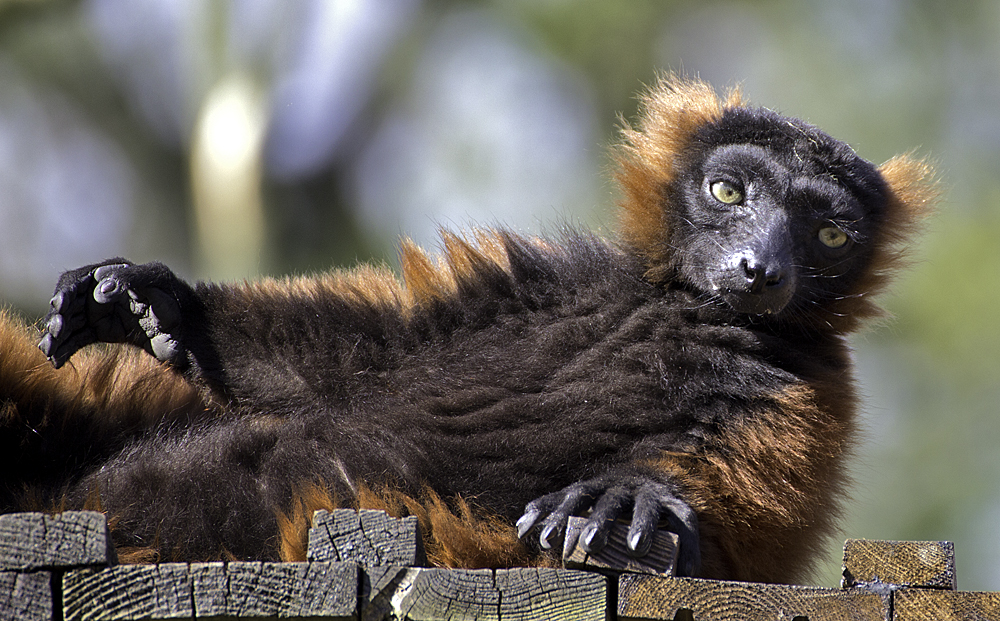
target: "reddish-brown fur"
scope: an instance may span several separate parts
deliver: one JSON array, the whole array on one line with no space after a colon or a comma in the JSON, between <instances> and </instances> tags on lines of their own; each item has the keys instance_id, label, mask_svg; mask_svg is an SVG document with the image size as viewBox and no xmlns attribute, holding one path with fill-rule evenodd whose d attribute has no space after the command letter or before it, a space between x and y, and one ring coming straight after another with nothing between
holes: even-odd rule
<instances>
[{"instance_id":1,"label":"reddish-brown fur","mask_svg":"<svg viewBox=\"0 0 1000 621\"><path fill-rule=\"evenodd\" d=\"M756 414L729 428L700 452L669 452L649 462L676 479L700 517L704 573L712 576L786 581L801 575L838 516L835 501L846 485L844 458L850 448L856 405L840 388L851 379L815 376L772 397ZM61 426L82 418L96 422L95 433L127 436L155 416L187 421L224 414L203 389L188 384L180 376L139 351L113 346L81 352L63 369L54 371L35 346L36 334L6 312L0 315L0 393L8 398L0 406L5 428ZM667 186L678 173L677 159L699 127L718 119L726 108L746 105L738 89L721 98L704 82L667 76L643 98L641 117L634 128L626 126L616 154L623 197L620 212L620 242L644 258L649 281L663 283L671 260L670 232L664 218ZM511 272L501 232L477 231L468 240L446 232L442 257L435 260L406 239L401 246L402 283L385 268L364 267L319 277L264 280L234 288L245 306L292 296L334 297L352 305L398 311L405 315L458 295L463 282L491 270ZM417 515L426 534L428 554L436 564L455 567L505 566L549 562L548 557L531 557L510 522L477 512L474 505L461 498L441 498L430 489L419 499L388 488L358 487L353 498L340 502L321 481L302 481L290 509L279 514L281 558L303 560L307 524L314 510L346 506L383 509L394 515ZM936 198L933 170L925 161L901 155L878 168L890 190L885 220L870 267L848 295L832 303L829 328L840 334L854 330L861 320L879 315L872 296L880 291L903 260L902 244ZM157 559L150 549L123 550L123 559L144 562ZM540 239L530 242L545 252L559 252ZM98 489L90 506L101 507Z\"/></svg>"},{"instance_id":2,"label":"reddish-brown fur","mask_svg":"<svg viewBox=\"0 0 1000 621\"><path fill-rule=\"evenodd\" d=\"M9 311L0 309L0 394L7 398L0 405L0 415L6 426L25 425L35 428L70 424L76 419L86 419L99 435L113 435L147 427L152 423L166 418L187 422L214 415L216 406L196 388L149 356L136 349L113 345L91 349L77 356L64 369L54 370L37 348L38 331L26 325Z\"/></svg>"}]
</instances>

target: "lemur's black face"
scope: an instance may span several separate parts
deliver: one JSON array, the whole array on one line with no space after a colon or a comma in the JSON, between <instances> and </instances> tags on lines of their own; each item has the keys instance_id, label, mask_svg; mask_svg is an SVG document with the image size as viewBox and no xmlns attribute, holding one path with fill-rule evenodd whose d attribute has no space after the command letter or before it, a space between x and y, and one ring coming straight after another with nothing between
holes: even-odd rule
<instances>
[{"instance_id":1,"label":"lemur's black face","mask_svg":"<svg viewBox=\"0 0 1000 621\"><path fill-rule=\"evenodd\" d=\"M769 315L817 306L843 295L869 254L870 242L881 219L882 194L863 182L871 165L854 155L846 146L823 134L811 135L798 128L779 128L771 138L755 134L755 141L704 147L680 180L680 209L672 242L679 251L678 267L681 278L705 295L721 300L739 313Z\"/></svg>"}]
</instances>

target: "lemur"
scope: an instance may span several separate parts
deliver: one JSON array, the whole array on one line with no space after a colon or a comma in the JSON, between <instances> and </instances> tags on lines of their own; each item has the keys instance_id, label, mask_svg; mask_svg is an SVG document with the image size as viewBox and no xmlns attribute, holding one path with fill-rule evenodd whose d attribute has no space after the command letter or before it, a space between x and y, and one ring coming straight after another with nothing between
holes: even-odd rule
<instances>
[{"instance_id":1,"label":"lemur","mask_svg":"<svg viewBox=\"0 0 1000 621\"><path fill-rule=\"evenodd\" d=\"M547 563L571 515L587 517L577 543L599 551L614 520L629 520L627 546L637 557L646 553L658 526L679 535L679 575L772 582L799 580L832 533L846 486L845 463L854 441L858 405L847 335L880 312L873 300L900 265L907 240L935 198L934 172L926 161L903 155L876 167L813 125L747 104L737 88L721 97L703 81L664 74L641 98L640 115L613 149L622 194L618 235L609 240L565 226L550 237L529 237L504 228L442 233L443 251L436 259L405 239L400 245L402 280L385 268L365 266L313 276L221 284L188 284L160 263L135 264L119 257L66 272L60 278L40 335L7 313L0 323L0 436L3 464L2 510L96 508L108 513L114 542L125 560L301 559L308 519L315 508L373 507L420 518L432 560L444 566L473 567Z\"/></svg>"}]
</instances>

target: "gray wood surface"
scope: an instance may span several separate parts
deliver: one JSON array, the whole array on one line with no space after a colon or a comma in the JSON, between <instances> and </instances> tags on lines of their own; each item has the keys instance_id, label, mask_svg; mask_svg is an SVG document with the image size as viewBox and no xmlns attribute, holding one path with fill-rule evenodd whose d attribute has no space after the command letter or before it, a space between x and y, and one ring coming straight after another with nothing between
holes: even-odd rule
<instances>
[{"instance_id":1,"label":"gray wood surface","mask_svg":"<svg viewBox=\"0 0 1000 621\"><path fill-rule=\"evenodd\" d=\"M365 621L380 621L391 618L394 605L393 599L400 587L401 582L406 578L411 568L395 565L385 565L365 568L361 572L359 578L361 582L360 595L360 620Z\"/></svg>"},{"instance_id":2,"label":"gray wood surface","mask_svg":"<svg viewBox=\"0 0 1000 621\"><path fill-rule=\"evenodd\" d=\"M102 568L90 568L70 570L64 574L62 582L64 621L80 621L148 619L189 619L193 617L191 580L186 563L165 563L156 565L125 565Z\"/></svg>"},{"instance_id":3,"label":"gray wood surface","mask_svg":"<svg viewBox=\"0 0 1000 621\"><path fill-rule=\"evenodd\" d=\"M373 602L365 608L361 618L369 621L395 619L414 621L427 621L439 619L464 620L468 619L513 621L528 619L602 621L607 618L607 578L594 573L548 568L523 568L504 570L453 570L398 567L386 572L379 571L371 580L373 585L382 585L379 589L373 588Z\"/></svg>"},{"instance_id":4,"label":"gray wood surface","mask_svg":"<svg viewBox=\"0 0 1000 621\"><path fill-rule=\"evenodd\" d=\"M678 549L678 536L674 533L664 530L658 530L654 535L654 540L648 553L640 558L632 556L627 547L628 524L614 523L610 529L606 545L595 554L586 553L579 545L564 548L563 559L565 567L601 571L646 573L660 575L674 575ZM578 541L579 533L587 522L586 518L578 517L569 517L565 542Z\"/></svg>"},{"instance_id":5,"label":"gray wood surface","mask_svg":"<svg viewBox=\"0 0 1000 621\"><path fill-rule=\"evenodd\" d=\"M234 562L230 563L195 563L190 566L195 617L232 616L243 618L290 617L322 617L326 619L353 619L357 613L358 593L358 569L354 563L282 563Z\"/></svg>"},{"instance_id":6,"label":"gray wood surface","mask_svg":"<svg viewBox=\"0 0 1000 621\"><path fill-rule=\"evenodd\" d=\"M20 513L0 515L0 570L26 570L75 567L91 565L107 565L115 562L115 554L111 543L105 516L101 513L85 511L71 511L53 515L38 513Z\"/></svg>"},{"instance_id":7,"label":"gray wood surface","mask_svg":"<svg viewBox=\"0 0 1000 621\"><path fill-rule=\"evenodd\" d=\"M235 562L117 566L99 569L80 569L67 571L63 579L63 602L66 621L112 621L138 619L201 619L217 617L260 618L293 618L354 619L357 611L358 569L354 563L282 563Z\"/></svg>"},{"instance_id":8,"label":"gray wood surface","mask_svg":"<svg viewBox=\"0 0 1000 621\"><path fill-rule=\"evenodd\" d=\"M364 567L372 567L384 565L425 566L427 562L422 545L416 517L395 519L380 511L364 510L337 509L332 511L323 510L315 512L309 533L307 559L317 561L353 561Z\"/></svg>"},{"instance_id":9,"label":"gray wood surface","mask_svg":"<svg viewBox=\"0 0 1000 621\"><path fill-rule=\"evenodd\" d=\"M908 589L894 593L894 621L1000 621L1000 592L961 592L942 590L918 589Z\"/></svg>"},{"instance_id":10,"label":"gray wood surface","mask_svg":"<svg viewBox=\"0 0 1000 621\"><path fill-rule=\"evenodd\" d=\"M608 615L608 579L601 575L589 572L546 568L517 568L496 570L496 585L501 594L500 617L503 621L538 619L603 621Z\"/></svg>"},{"instance_id":11,"label":"gray wood surface","mask_svg":"<svg viewBox=\"0 0 1000 621\"><path fill-rule=\"evenodd\" d=\"M52 573L45 571L39 571L30 573L10 572L0 572L0 619L9 619L21 621L48 621L53 618Z\"/></svg>"}]
</instances>

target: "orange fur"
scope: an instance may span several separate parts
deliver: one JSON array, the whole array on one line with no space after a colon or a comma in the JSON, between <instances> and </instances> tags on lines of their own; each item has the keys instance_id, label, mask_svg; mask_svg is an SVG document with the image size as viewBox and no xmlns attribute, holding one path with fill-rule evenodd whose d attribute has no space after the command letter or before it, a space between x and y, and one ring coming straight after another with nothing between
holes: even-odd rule
<instances>
[{"instance_id":1,"label":"orange fur","mask_svg":"<svg viewBox=\"0 0 1000 621\"><path fill-rule=\"evenodd\" d=\"M407 238L400 241L402 283L387 267L358 266L349 270L338 270L318 275L280 278L265 278L233 287L245 296L241 304L251 305L275 298L337 299L353 305L370 307L409 314L415 306L427 305L456 295L463 282L474 280L482 272L496 271L509 273L509 263L501 233L497 231L479 229L471 232L469 239L442 229L443 250L437 261ZM541 248L546 248L539 240L530 240Z\"/></svg>"},{"instance_id":2,"label":"orange fur","mask_svg":"<svg viewBox=\"0 0 1000 621\"><path fill-rule=\"evenodd\" d=\"M308 532L313 513L320 509L331 510L339 507L380 510L393 517L415 516L418 520L429 562L435 566L461 568L505 567L544 564L545 560L531 558L512 525L498 517L478 515L473 506L460 497L451 500L451 507L430 488L418 499L388 487L376 490L364 485L358 486L356 498L351 503L342 503L321 485L309 484L297 489L290 512L278 514L281 543L281 560L286 561L305 561Z\"/></svg>"},{"instance_id":3,"label":"orange fur","mask_svg":"<svg viewBox=\"0 0 1000 621\"><path fill-rule=\"evenodd\" d=\"M55 370L36 346L38 333L6 309L0 309L0 393L10 398L0 406L0 424L9 429L30 428L38 431L48 428L61 428L73 422L75 418L86 418L101 435L111 435L152 426L155 422L168 419L186 423L218 415L217 405L201 391L142 351L130 347L111 345L90 348L77 354L63 369ZM21 496L21 510L60 513L68 509L66 497L44 498L35 490L28 488ZM119 561L123 563L159 562L160 558L156 543L147 547L118 549ZM94 488L87 496L81 509L105 512L99 490ZM114 529L117 523L116 515L108 515L109 528Z\"/></svg>"},{"instance_id":4,"label":"orange fur","mask_svg":"<svg viewBox=\"0 0 1000 621\"><path fill-rule=\"evenodd\" d=\"M435 266L425 251L408 239L402 239L400 255L403 277L414 304L426 305L434 301L441 301L455 292L454 283L440 266Z\"/></svg>"},{"instance_id":5,"label":"orange fur","mask_svg":"<svg viewBox=\"0 0 1000 621\"><path fill-rule=\"evenodd\" d=\"M246 303L251 304L271 298L339 299L352 304L389 308L399 308L407 298L398 281L388 268L363 265L350 270L338 270L315 276L305 276L278 278L264 278L256 281L243 283L242 290L247 299Z\"/></svg>"},{"instance_id":6,"label":"orange fur","mask_svg":"<svg viewBox=\"0 0 1000 621\"><path fill-rule=\"evenodd\" d=\"M293 491L293 496L289 512L278 511L277 516L280 542L279 555L282 561L289 562L305 561L308 541L308 532L314 512L318 510L332 510L340 506L335 498L326 487L315 483L308 483Z\"/></svg>"},{"instance_id":7,"label":"orange fur","mask_svg":"<svg viewBox=\"0 0 1000 621\"><path fill-rule=\"evenodd\" d=\"M838 516L835 500L848 481L841 465L853 430L853 408L826 407L813 391L803 386L774 396L755 416L747 416L741 424L721 434L716 443L700 453L668 453L652 461L655 467L673 475L684 487L693 508L698 512L701 532L703 572L728 579L785 582L801 577L832 531Z\"/></svg>"},{"instance_id":8,"label":"orange fur","mask_svg":"<svg viewBox=\"0 0 1000 621\"><path fill-rule=\"evenodd\" d=\"M911 154L902 154L888 160L878 168L889 190L889 199L886 205L885 219L888 225L883 228L881 239L875 241L875 252L868 272L870 280L859 284L858 289L872 295L884 290L889 280L900 269L906 266L906 243L912 240L925 219L932 214L941 193L940 181L932 164L928 158L916 158ZM868 315L862 314L857 318L862 319Z\"/></svg>"},{"instance_id":9,"label":"orange fur","mask_svg":"<svg viewBox=\"0 0 1000 621\"><path fill-rule=\"evenodd\" d=\"M160 555L158 549L158 544L141 547L121 547L116 549L118 563L127 565L154 564L160 562Z\"/></svg>"},{"instance_id":10,"label":"orange fur","mask_svg":"<svg viewBox=\"0 0 1000 621\"><path fill-rule=\"evenodd\" d=\"M656 283L662 281L669 251L667 245L670 235L664 215L669 207L665 189L677 174L677 156L685 150L695 131L701 126L719 119L725 108L744 104L740 89L733 89L721 100L710 85L697 79L683 79L670 73L659 77L656 84L640 98L640 117L635 128L622 120L622 141L613 152L618 168L616 178L624 195L619 207L619 233L621 240L645 259L650 269L646 276Z\"/></svg>"},{"instance_id":11,"label":"orange fur","mask_svg":"<svg viewBox=\"0 0 1000 621\"><path fill-rule=\"evenodd\" d=\"M532 564L527 550L517 537L515 529L506 521L494 516L477 515L472 505L460 497L452 499L453 509L432 490L426 488L422 497L417 499L387 487L375 491L365 487L359 491L358 507L382 510L396 517L411 515L416 516L423 532L429 562L436 566L464 568L507 567Z\"/></svg>"},{"instance_id":12,"label":"orange fur","mask_svg":"<svg viewBox=\"0 0 1000 621\"><path fill-rule=\"evenodd\" d=\"M187 422L215 414L217 406L201 391L145 353L132 347L110 345L90 348L78 353L63 370L54 369L35 345L38 333L8 311L0 309L0 393L9 397L2 410L4 426L27 425L35 429L50 426L59 427L82 415L109 433L131 428L145 428L164 418Z\"/></svg>"}]
</instances>

